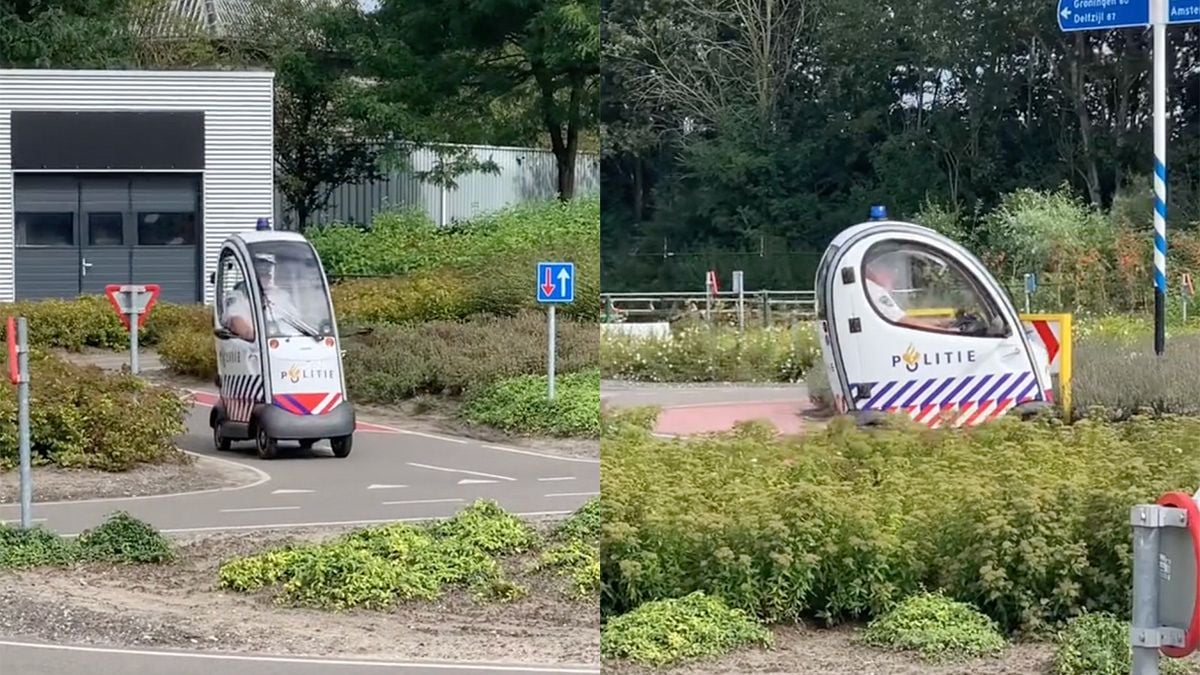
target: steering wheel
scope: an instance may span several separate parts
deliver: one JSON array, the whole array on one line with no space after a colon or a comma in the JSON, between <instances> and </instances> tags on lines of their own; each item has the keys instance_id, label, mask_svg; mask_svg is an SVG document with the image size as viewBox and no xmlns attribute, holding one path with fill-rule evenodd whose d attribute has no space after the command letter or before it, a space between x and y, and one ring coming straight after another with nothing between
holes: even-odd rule
<instances>
[{"instance_id":1,"label":"steering wheel","mask_svg":"<svg viewBox=\"0 0 1200 675\"><path fill-rule=\"evenodd\" d=\"M964 312L957 314L955 320L950 326L962 334L981 334L987 331L988 325L983 319L976 315Z\"/></svg>"}]
</instances>

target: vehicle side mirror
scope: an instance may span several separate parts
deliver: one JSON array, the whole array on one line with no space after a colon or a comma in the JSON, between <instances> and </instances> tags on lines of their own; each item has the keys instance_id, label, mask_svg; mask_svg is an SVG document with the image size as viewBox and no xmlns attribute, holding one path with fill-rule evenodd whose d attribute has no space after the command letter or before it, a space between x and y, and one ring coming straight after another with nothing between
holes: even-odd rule
<instances>
[{"instance_id":1,"label":"vehicle side mirror","mask_svg":"<svg viewBox=\"0 0 1200 675\"><path fill-rule=\"evenodd\" d=\"M221 340L225 340L233 338L237 336L231 331L227 328L224 327L214 328L213 332L214 336Z\"/></svg>"}]
</instances>

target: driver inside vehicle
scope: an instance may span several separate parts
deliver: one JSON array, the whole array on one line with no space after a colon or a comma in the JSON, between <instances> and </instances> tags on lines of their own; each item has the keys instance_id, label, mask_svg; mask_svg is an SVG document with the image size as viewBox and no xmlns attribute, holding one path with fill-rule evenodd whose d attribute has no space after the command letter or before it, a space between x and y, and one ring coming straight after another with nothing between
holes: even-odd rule
<instances>
[{"instance_id":1,"label":"driver inside vehicle","mask_svg":"<svg viewBox=\"0 0 1200 675\"><path fill-rule=\"evenodd\" d=\"M864 272L866 289L875 308L888 321L898 324L922 329L953 330L960 320L959 316L964 313L960 310L953 318L939 318L935 316L910 316L895 297L895 283L891 271L882 265L869 265Z\"/></svg>"},{"instance_id":2,"label":"driver inside vehicle","mask_svg":"<svg viewBox=\"0 0 1200 675\"><path fill-rule=\"evenodd\" d=\"M279 321L298 316L297 310L284 289L275 284L275 256L265 253L254 254L253 261L256 275L262 294L264 312L268 326ZM227 317L226 327L236 335L247 341L254 341L256 332L247 287L243 281L234 288L234 297L226 310Z\"/></svg>"}]
</instances>

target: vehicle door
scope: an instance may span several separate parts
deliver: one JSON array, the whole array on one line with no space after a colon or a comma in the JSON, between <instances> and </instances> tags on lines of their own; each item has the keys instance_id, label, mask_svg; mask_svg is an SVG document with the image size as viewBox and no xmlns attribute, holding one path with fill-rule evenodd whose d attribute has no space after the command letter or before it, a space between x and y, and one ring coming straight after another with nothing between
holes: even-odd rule
<instances>
[{"instance_id":1,"label":"vehicle door","mask_svg":"<svg viewBox=\"0 0 1200 675\"><path fill-rule=\"evenodd\" d=\"M255 404L265 400L262 352L263 336L260 305L254 301L254 280L248 273L248 268L234 247L226 245L219 256L216 283L214 321L221 402L227 419L241 423L249 423ZM228 332L235 315L244 318L255 328L251 339Z\"/></svg>"}]
</instances>

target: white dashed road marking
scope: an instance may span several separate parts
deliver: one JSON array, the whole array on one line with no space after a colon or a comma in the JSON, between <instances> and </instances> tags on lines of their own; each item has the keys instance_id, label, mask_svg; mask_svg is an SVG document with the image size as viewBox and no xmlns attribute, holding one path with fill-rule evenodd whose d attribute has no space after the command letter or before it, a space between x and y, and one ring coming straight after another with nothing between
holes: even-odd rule
<instances>
[{"instance_id":1,"label":"white dashed road marking","mask_svg":"<svg viewBox=\"0 0 1200 675\"><path fill-rule=\"evenodd\" d=\"M441 503L448 503L461 502L465 500L458 498L440 498L438 499L408 500L396 501L386 501L381 503L384 505L399 505L418 504Z\"/></svg>"},{"instance_id":2,"label":"white dashed road marking","mask_svg":"<svg viewBox=\"0 0 1200 675\"><path fill-rule=\"evenodd\" d=\"M274 506L270 507L257 507L247 508L225 509L221 509L221 513L234 513L251 512L272 511L295 510L299 510L301 506Z\"/></svg>"},{"instance_id":3,"label":"white dashed road marking","mask_svg":"<svg viewBox=\"0 0 1200 675\"><path fill-rule=\"evenodd\" d=\"M294 494L313 493L315 490L301 489L280 489L272 491L272 494Z\"/></svg>"},{"instance_id":4,"label":"white dashed road marking","mask_svg":"<svg viewBox=\"0 0 1200 675\"><path fill-rule=\"evenodd\" d=\"M460 469L449 468L410 462L408 464L415 467L446 472L459 473L503 480L508 481L515 481L515 478L493 474Z\"/></svg>"},{"instance_id":5,"label":"white dashed road marking","mask_svg":"<svg viewBox=\"0 0 1200 675\"><path fill-rule=\"evenodd\" d=\"M590 496L598 496L600 492L574 492L570 493L551 493L543 496L549 498L560 497L567 497Z\"/></svg>"},{"instance_id":6,"label":"white dashed road marking","mask_svg":"<svg viewBox=\"0 0 1200 675\"><path fill-rule=\"evenodd\" d=\"M538 478L537 480L542 482L555 481L565 481L574 480L577 478L573 476L565 476L561 477L550 477Z\"/></svg>"},{"instance_id":7,"label":"white dashed road marking","mask_svg":"<svg viewBox=\"0 0 1200 675\"><path fill-rule=\"evenodd\" d=\"M392 489L407 488L407 485L381 484L372 484L368 486L367 490L384 489Z\"/></svg>"}]
</instances>

